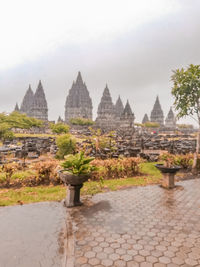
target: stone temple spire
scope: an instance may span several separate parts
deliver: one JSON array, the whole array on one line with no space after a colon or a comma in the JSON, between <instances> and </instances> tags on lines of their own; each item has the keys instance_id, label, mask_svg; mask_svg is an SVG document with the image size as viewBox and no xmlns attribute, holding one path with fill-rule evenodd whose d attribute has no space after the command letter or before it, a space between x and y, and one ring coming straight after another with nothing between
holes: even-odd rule
<instances>
[{"instance_id":1,"label":"stone temple spire","mask_svg":"<svg viewBox=\"0 0 200 267\"><path fill-rule=\"evenodd\" d=\"M165 126L169 128L175 128L176 126L176 119L172 109L172 107L170 107L170 109L166 118L165 122Z\"/></svg>"},{"instance_id":2,"label":"stone temple spire","mask_svg":"<svg viewBox=\"0 0 200 267\"><path fill-rule=\"evenodd\" d=\"M38 86L34 95L33 105L31 111L32 114L30 115L38 119L44 120L48 120L48 110L47 103L43 87L40 79Z\"/></svg>"},{"instance_id":3,"label":"stone temple spire","mask_svg":"<svg viewBox=\"0 0 200 267\"><path fill-rule=\"evenodd\" d=\"M119 96L116 102L115 107L115 114L117 118L120 118L121 115L124 110L124 107L121 99L120 96Z\"/></svg>"},{"instance_id":4,"label":"stone temple spire","mask_svg":"<svg viewBox=\"0 0 200 267\"><path fill-rule=\"evenodd\" d=\"M149 122L149 119L147 114L145 114L142 121L142 124L146 124L144 123Z\"/></svg>"},{"instance_id":5,"label":"stone temple spire","mask_svg":"<svg viewBox=\"0 0 200 267\"><path fill-rule=\"evenodd\" d=\"M132 128L134 125L134 120L135 118L134 113L133 113L128 100L127 101L126 105L121 115L120 120L121 122L120 127L123 128Z\"/></svg>"},{"instance_id":6,"label":"stone temple spire","mask_svg":"<svg viewBox=\"0 0 200 267\"><path fill-rule=\"evenodd\" d=\"M103 119L110 118L114 116L114 106L112 100L107 84L106 85L106 86L103 93L100 103L98 107L98 111L97 112L98 116L97 119Z\"/></svg>"},{"instance_id":7,"label":"stone temple spire","mask_svg":"<svg viewBox=\"0 0 200 267\"><path fill-rule=\"evenodd\" d=\"M164 117L163 113L159 100L158 96L157 95L156 99L153 109L151 113L151 118L150 116L151 122L156 122L160 124L162 127L164 123Z\"/></svg>"},{"instance_id":8,"label":"stone temple spire","mask_svg":"<svg viewBox=\"0 0 200 267\"><path fill-rule=\"evenodd\" d=\"M16 103L14 111L19 112L20 112L20 110L18 104L19 103Z\"/></svg>"},{"instance_id":9,"label":"stone temple spire","mask_svg":"<svg viewBox=\"0 0 200 267\"><path fill-rule=\"evenodd\" d=\"M112 128L113 122L114 124L115 111L111 96L108 87L106 83L106 86L103 92L103 94L100 102L98 106L96 122L97 126L104 128Z\"/></svg>"},{"instance_id":10,"label":"stone temple spire","mask_svg":"<svg viewBox=\"0 0 200 267\"><path fill-rule=\"evenodd\" d=\"M20 112L25 113L29 116L31 116L31 110L33 103L34 98L34 94L32 90L30 84L28 89L29 90L27 90L22 102L20 109Z\"/></svg>"},{"instance_id":11,"label":"stone temple spire","mask_svg":"<svg viewBox=\"0 0 200 267\"><path fill-rule=\"evenodd\" d=\"M89 92L87 88L85 83L83 83L82 77L80 72L78 72L78 75L75 83L74 81L66 99L65 106L65 122L69 122L71 118L83 118L92 119L92 111L93 107L92 105L92 101L90 97Z\"/></svg>"}]
</instances>

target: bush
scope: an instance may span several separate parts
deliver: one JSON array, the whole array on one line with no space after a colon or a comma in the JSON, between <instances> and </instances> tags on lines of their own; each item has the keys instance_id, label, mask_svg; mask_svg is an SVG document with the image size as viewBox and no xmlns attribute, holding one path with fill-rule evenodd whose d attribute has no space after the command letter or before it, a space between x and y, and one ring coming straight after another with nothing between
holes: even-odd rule
<instances>
[{"instance_id":1,"label":"bush","mask_svg":"<svg viewBox=\"0 0 200 267\"><path fill-rule=\"evenodd\" d=\"M69 134L64 134L66 135L62 135L58 137L57 136L56 143L58 148L57 157L57 158L62 159L63 159L65 155L71 154L75 153L76 147L76 142L75 138L74 138Z\"/></svg>"},{"instance_id":2,"label":"bush","mask_svg":"<svg viewBox=\"0 0 200 267\"><path fill-rule=\"evenodd\" d=\"M160 124L156 122L146 122L145 124L144 122L144 127L151 128L159 128L160 126Z\"/></svg>"},{"instance_id":3,"label":"bush","mask_svg":"<svg viewBox=\"0 0 200 267\"><path fill-rule=\"evenodd\" d=\"M142 161L141 158L120 158L118 159L112 159L100 160L96 159L90 163L99 169L97 170L99 171L94 172L91 179L95 180L108 179L120 178L131 177L134 175L136 175L140 173L139 165Z\"/></svg>"},{"instance_id":4,"label":"bush","mask_svg":"<svg viewBox=\"0 0 200 267\"><path fill-rule=\"evenodd\" d=\"M71 120L70 118L70 123L73 125L80 125L85 126L83 125L87 126L95 124L94 123L92 120L83 118L72 118Z\"/></svg>"},{"instance_id":5,"label":"bush","mask_svg":"<svg viewBox=\"0 0 200 267\"><path fill-rule=\"evenodd\" d=\"M57 172L58 168L58 164L56 160L47 160L49 161L40 162L36 163L34 167L37 173L37 184L47 184L51 183L56 184L60 182Z\"/></svg>"},{"instance_id":6,"label":"bush","mask_svg":"<svg viewBox=\"0 0 200 267\"><path fill-rule=\"evenodd\" d=\"M63 134L63 133L65 134L69 132L69 126L63 123L57 123L55 124L50 124L50 127L53 133L59 134Z\"/></svg>"}]
</instances>

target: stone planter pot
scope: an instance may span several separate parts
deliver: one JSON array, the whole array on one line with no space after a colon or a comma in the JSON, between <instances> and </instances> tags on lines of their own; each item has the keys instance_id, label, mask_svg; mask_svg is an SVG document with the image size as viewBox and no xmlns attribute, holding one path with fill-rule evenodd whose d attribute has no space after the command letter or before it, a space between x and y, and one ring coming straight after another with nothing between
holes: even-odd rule
<instances>
[{"instance_id":1,"label":"stone planter pot","mask_svg":"<svg viewBox=\"0 0 200 267\"><path fill-rule=\"evenodd\" d=\"M166 167L162 164L157 164L155 165L158 170L161 171L161 172L163 176L162 183L162 187L169 189L171 189L175 187L175 181L174 183L175 175L175 174L182 168L178 166Z\"/></svg>"},{"instance_id":2,"label":"stone planter pot","mask_svg":"<svg viewBox=\"0 0 200 267\"><path fill-rule=\"evenodd\" d=\"M67 187L67 196L65 200L65 205L68 207L73 207L82 205L82 203L80 200L80 190L82 187L84 182L85 182L89 179L89 175L74 175L70 173L63 170L58 171L58 172L60 179L64 182Z\"/></svg>"}]
</instances>

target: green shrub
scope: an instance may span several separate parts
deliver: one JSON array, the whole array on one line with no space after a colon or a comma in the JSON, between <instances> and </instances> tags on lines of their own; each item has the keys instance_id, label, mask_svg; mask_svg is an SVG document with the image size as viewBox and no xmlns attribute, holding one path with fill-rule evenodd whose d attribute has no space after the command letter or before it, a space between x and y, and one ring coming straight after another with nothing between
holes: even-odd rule
<instances>
[{"instance_id":1,"label":"green shrub","mask_svg":"<svg viewBox=\"0 0 200 267\"><path fill-rule=\"evenodd\" d=\"M160 127L160 124L156 122L146 122L145 124L144 122L144 127L151 128L156 128Z\"/></svg>"},{"instance_id":2,"label":"green shrub","mask_svg":"<svg viewBox=\"0 0 200 267\"><path fill-rule=\"evenodd\" d=\"M94 123L92 120L83 118L72 118L71 120L70 118L70 123L73 125L80 125L85 126L83 125L87 126L95 124Z\"/></svg>"},{"instance_id":3,"label":"green shrub","mask_svg":"<svg viewBox=\"0 0 200 267\"><path fill-rule=\"evenodd\" d=\"M63 123L57 123L55 124L50 124L50 127L53 133L60 134L65 134L69 132L69 126Z\"/></svg>"},{"instance_id":4,"label":"green shrub","mask_svg":"<svg viewBox=\"0 0 200 267\"><path fill-rule=\"evenodd\" d=\"M69 134L64 134L66 135L62 135L58 137L57 136L56 143L58 147L57 158L62 159L63 159L65 155L71 154L75 153L76 146L76 142L75 138L74 138Z\"/></svg>"}]
</instances>

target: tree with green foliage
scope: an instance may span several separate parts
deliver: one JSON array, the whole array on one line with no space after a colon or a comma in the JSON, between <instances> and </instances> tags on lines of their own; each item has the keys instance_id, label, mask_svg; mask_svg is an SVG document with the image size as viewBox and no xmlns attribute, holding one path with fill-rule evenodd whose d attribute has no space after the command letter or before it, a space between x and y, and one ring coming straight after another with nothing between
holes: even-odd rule
<instances>
[{"instance_id":1,"label":"tree with green foliage","mask_svg":"<svg viewBox=\"0 0 200 267\"><path fill-rule=\"evenodd\" d=\"M8 123L4 122L2 123L0 123L0 139L3 140L12 139L14 135L12 131L11 132L11 128Z\"/></svg>"},{"instance_id":2,"label":"tree with green foliage","mask_svg":"<svg viewBox=\"0 0 200 267\"><path fill-rule=\"evenodd\" d=\"M0 124L2 123L6 123L8 124L10 128L14 128L29 129L33 127L41 127L43 126L43 122L35 118L29 117L25 114L21 114L21 113L15 111L8 115L4 113L0 113Z\"/></svg>"},{"instance_id":3,"label":"tree with green foliage","mask_svg":"<svg viewBox=\"0 0 200 267\"><path fill-rule=\"evenodd\" d=\"M63 123L57 122L59 123L53 124L54 123L50 124L50 127L53 133L60 134L65 134L69 132L69 126Z\"/></svg>"},{"instance_id":4,"label":"tree with green foliage","mask_svg":"<svg viewBox=\"0 0 200 267\"><path fill-rule=\"evenodd\" d=\"M199 128L197 136L196 151L194 154L193 169L195 169L197 165L197 159L199 151L200 139L200 65L195 65L191 64L185 70L184 68L178 69L173 71L173 75L171 77L173 84L172 90L171 92L175 99L174 104L175 108L178 113L177 116L178 118L182 118L186 116L190 116L195 119L198 124Z\"/></svg>"},{"instance_id":5,"label":"tree with green foliage","mask_svg":"<svg viewBox=\"0 0 200 267\"><path fill-rule=\"evenodd\" d=\"M65 155L71 154L75 153L76 147L76 142L75 138L74 138L69 134L64 134L66 135L62 135L58 137L57 136L56 143L58 147L57 158L62 159L63 159Z\"/></svg>"}]
</instances>

